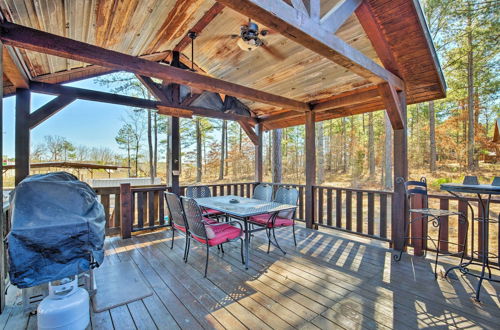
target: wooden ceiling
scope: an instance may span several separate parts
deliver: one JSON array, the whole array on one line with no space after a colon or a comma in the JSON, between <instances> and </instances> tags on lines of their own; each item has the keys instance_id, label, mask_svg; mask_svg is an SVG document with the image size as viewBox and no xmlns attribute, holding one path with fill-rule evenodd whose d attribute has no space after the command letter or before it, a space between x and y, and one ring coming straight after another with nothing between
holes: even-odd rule
<instances>
[{"instance_id":1,"label":"wooden ceiling","mask_svg":"<svg viewBox=\"0 0 500 330\"><path fill-rule=\"evenodd\" d=\"M197 69L208 75L238 84L300 101L314 104L320 101L340 99L357 92L377 89L373 82L307 48L260 23L258 28L271 30L264 38L266 47L247 52L240 49L231 35L239 33L240 26L248 21L247 17L212 0L90 0L86 1L70 0L0 0L0 11L7 21L30 27L134 56L140 56L153 61L168 60L169 51L176 49L181 50L185 59L191 59L191 47L185 38L188 31L197 30L199 35L195 42L195 59ZM415 103L445 97L445 88L439 66L416 0L366 0L397 67L390 70L403 79L406 85L408 103ZM9 55L25 70L29 80L56 83L63 83L103 74L113 70L72 60L15 48L9 48ZM388 68L386 58L374 49L374 39L368 37L364 30L370 28L364 20L360 24L361 12L349 17L336 33L338 37L381 66ZM257 116L264 119L264 129L269 129L300 124L304 123L304 115L296 112L287 116L288 109L241 99ZM359 113L384 109L382 99L376 95L362 103L344 105L316 114L317 121ZM342 0L321 0L321 17ZM4 76L4 95L12 94L16 84L13 78Z\"/></svg>"}]
</instances>

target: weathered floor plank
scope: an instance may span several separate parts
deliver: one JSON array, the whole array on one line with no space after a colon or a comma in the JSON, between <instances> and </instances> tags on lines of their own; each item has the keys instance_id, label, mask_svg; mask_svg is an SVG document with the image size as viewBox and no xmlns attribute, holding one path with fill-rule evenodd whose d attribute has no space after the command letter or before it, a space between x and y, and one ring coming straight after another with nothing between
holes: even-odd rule
<instances>
[{"instance_id":1,"label":"weathered floor plank","mask_svg":"<svg viewBox=\"0 0 500 330\"><path fill-rule=\"evenodd\" d=\"M405 255L400 263L392 261L392 251L381 242L337 232L312 231L299 226L297 230L298 246L294 247L291 232L287 229L276 231L279 242L286 251L286 256L273 247L268 255L266 238L260 233L252 239L251 268L246 270L240 259L239 243L226 244L224 255L212 247L207 278L203 278L205 255L205 247L196 243L192 243L188 264L182 261L184 238L176 238L174 249L170 249L171 234L168 230L134 236L132 239L106 238L106 263L113 264L130 260L136 265L154 292L152 296L100 313L91 313L91 329L240 329L293 328L302 329L335 328L354 329L423 328L434 327L495 329L500 322L500 285L485 283L482 294L482 304L472 302L476 279L459 275L457 280L434 279L432 272L432 254L425 258ZM0 327L4 329L36 329L36 317L22 312L20 291L11 286L8 292L6 309L0 316ZM456 264L455 258L440 258L440 269Z\"/></svg>"}]
</instances>

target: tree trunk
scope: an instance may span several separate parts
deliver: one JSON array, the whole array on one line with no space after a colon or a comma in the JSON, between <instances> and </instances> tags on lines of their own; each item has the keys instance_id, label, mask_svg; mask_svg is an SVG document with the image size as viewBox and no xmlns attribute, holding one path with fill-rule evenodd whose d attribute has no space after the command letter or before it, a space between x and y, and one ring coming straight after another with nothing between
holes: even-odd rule
<instances>
[{"instance_id":1,"label":"tree trunk","mask_svg":"<svg viewBox=\"0 0 500 330\"><path fill-rule=\"evenodd\" d=\"M281 183L282 179L282 156L281 147L282 133L282 129L273 129L272 132L272 167L271 165L272 171L272 181L275 183Z\"/></svg>"},{"instance_id":2,"label":"tree trunk","mask_svg":"<svg viewBox=\"0 0 500 330\"><path fill-rule=\"evenodd\" d=\"M171 119L170 115L168 118L167 116L166 131L167 138L166 141L166 185L169 186L171 185L169 171L170 173L169 160L171 153L170 137L171 133L170 128L171 124L170 123Z\"/></svg>"},{"instance_id":3,"label":"tree trunk","mask_svg":"<svg viewBox=\"0 0 500 330\"><path fill-rule=\"evenodd\" d=\"M324 181L324 166L325 168L324 159L324 126L323 121L321 121L316 124L316 141L317 151L316 149L317 155L317 184L319 185L323 183Z\"/></svg>"},{"instance_id":4,"label":"tree trunk","mask_svg":"<svg viewBox=\"0 0 500 330\"><path fill-rule=\"evenodd\" d=\"M221 136L221 146L220 161L219 176L219 180L223 180L224 178L225 153L225 149L226 143L225 144L226 136L226 127L227 123L226 120L223 120Z\"/></svg>"},{"instance_id":5,"label":"tree trunk","mask_svg":"<svg viewBox=\"0 0 500 330\"><path fill-rule=\"evenodd\" d=\"M368 147L369 169L369 175L372 179L375 175L375 164L374 135L374 134L373 111L368 114Z\"/></svg>"},{"instance_id":6,"label":"tree trunk","mask_svg":"<svg viewBox=\"0 0 500 330\"><path fill-rule=\"evenodd\" d=\"M328 144L326 166L326 170L331 173L333 166L333 120L329 120L328 123L329 123L328 140Z\"/></svg>"},{"instance_id":7,"label":"tree trunk","mask_svg":"<svg viewBox=\"0 0 500 330\"><path fill-rule=\"evenodd\" d=\"M474 140L475 129L474 128L474 68L473 45L472 25L471 16L472 15L470 1L469 4L469 11L467 19L467 30L468 28L467 37L468 44L467 55L467 89L468 101L467 99L468 107L468 124L467 147L467 169L472 172L475 169L474 162L475 145Z\"/></svg>"},{"instance_id":8,"label":"tree trunk","mask_svg":"<svg viewBox=\"0 0 500 330\"><path fill-rule=\"evenodd\" d=\"M154 174L153 153L152 132L152 116L151 109L148 109L147 116L147 127L148 147L149 164L150 172L150 176L151 184L155 183L154 182Z\"/></svg>"},{"instance_id":9,"label":"tree trunk","mask_svg":"<svg viewBox=\"0 0 500 330\"><path fill-rule=\"evenodd\" d=\"M127 145L127 159L128 173L128 177L131 177L131 148L130 141Z\"/></svg>"},{"instance_id":10,"label":"tree trunk","mask_svg":"<svg viewBox=\"0 0 500 330\"><path fill-rule=\"evenodd\" d=\"M202 151L201 147L202 143L200 121L200 117L196 117L196 161L196 181L197 183L201 182L202 176Z\"/></svg>"},{"instance_id":11,"label":"tree trunk","mask_svg":"<svg viewBox=\"0 0 500 330\"><path fill-rule=\"evenodd\" d=\"M392 128L390 121L388 117L387 112L385 112L385 137L384 160L384 189L392 189L393 186L392 173Z\"/></svg>"},{"instance_id":12,"label":"tree trunk","mask_svg":"<svg viewBox=\"0 0 500 330\"><path fill-rule=\"evenodd\" d=\"M436 151L435 130L435 114L434 101L430 101L428 105L429 105L429 124L430 130L429 134L430 140L430 170L433 174L436 170L436 166L437 156Z\"/></svg>"}]
</instances>

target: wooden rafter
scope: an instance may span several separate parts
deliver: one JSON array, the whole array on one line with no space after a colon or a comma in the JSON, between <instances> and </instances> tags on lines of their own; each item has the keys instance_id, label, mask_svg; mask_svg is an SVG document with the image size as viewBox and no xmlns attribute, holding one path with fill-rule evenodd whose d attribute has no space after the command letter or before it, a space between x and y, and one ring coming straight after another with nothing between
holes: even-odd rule
<instances>
[{"instance_id":1,"label":"wooden rafter","mask_svg":"<svg viewBox=\"0 0 500 330\"><path fill-rule=\"evenodd\" d=\"M11 47L5 46L3 49L3 71L5 75L13 85L14 87L19 88L29 88L29 78L28 76L22 67Z\"/></svg>"},{"instance_id":2,"label":"wooden rafter","mask_svg":"<svg viewBox=\"0 0 500 330\"><path fill-rule=\"evenodd\" d=\"M391 72L398 75L400 74L397 62L393 54L385 36L379 24L378 24L368 3L363 1L359 7L354 11L360 23L368 37L377 55L385 68Z\"/></svg>"},{"instance_id":3,"label":"wooden rafter","mask_svg":"<svg viewBox=\"0 0 500 330\"><path fill-rule=\"evenodd\" d=\"M308 15L309 15L309 12L304 3L303 0L291 0L291 4L292 4L294 8Z\"/></svg>"},{"instance_id":4,"label":"wooden rafter","mask_svg":"<svg viewBox=\"0 0 500 330\"><path fill-rule=\"evenodd\" d=\"M158 110L159 114L172 115L174 108L180 111L174 115L182 113L187 115L187 111L191 111L195 115L221 119L240 121L247 121L252 124L256 124L257 120L252 117L197 107L178 105L169 103L165 104L161 102L128 96L97 91L54 84L31 82L30 89L34 92L52 95L63 95L79 99L127 106L141 108Z\"/></svg>"},{"instance_id":5,"label":"wooden rafter","mask_svg":"<svg viewBox=\"0 0 500 330\"><path fill-rule=\"evenodd\" d=\"M404 84L402 80L394 74L383 68L372 60L321 26L321 24L300 11L280 0L218 0L220 2L236 11L257 21L279 32L284 36L294 41L336 63L377 84L384 82L388 82L400 90L404 89Z\"/></svg>"},{"instance_id":6,"label":"wooden rafter","mask_svg":"<svg viewBox=\"0 0 500 330\"><path fill-rule=\"evenodd\" d=\"M218 93L222 93L255 101L305 112L310 110L307 103L294 100L214 78L187 71L177 68L145 60L85 43L11 23L4 22L0 24L2 29L0 37L3 42L9 45L70 59L107 67L118 70L123 70L180 84Z\"/></svg>"},{"instance_id":7,"label":"wooden rafter","mask_svg":"<svg viewBox=\"0 0 500 330\"><path fill-rule=\"evenodd\" d=\"M381 96L393 128L395 130L404 129L404 124L402 114L402 110L399 97L397 92L395 88L389 84L386 83L378 85L379 92Z\"/></svg>"},{"instance_id":8,"label":"wooden rafter","mask_svg":"<svg viewBox=\"0 0 500 330\"><path fill-rule=\"evenodd\" d=\"M158 100L166 104L174 103L173 102L173 100L168 97L153 80L149 77L140 75L136 75L136 76L141 83L147 88L151 95L152 95Z\"/></svg>"},{"instance_id":9,"label":"wooden rafter","mask_svg":"<svg viewBox=\"0 0 500 330\"><path fill-rule=\"evenodd\" d=\"M70 104L77 99L75 98L77 97L64 95L61 95L50 101L33 112L29 116L29 121L28 119L30 129L34 128Z\"/></svg>"},{"instance_id":10,"label":"wooden rafter","mask_svg":"<svg viewBox=\"0 0 500 330\"><path fill-rule=\"evenodd\" d=\"M190 30L191 31L200 34L211 21L221 13L225 6L217 2L205 13L202 17ZM174 47L174 51L182 52L189 44L191 40L187 34L186 34L180 42Z\"/></svg>"},{"instance_id":11,"label":"wooden rafter","mask_svg":"<svg viewBox=\"0 0 500 330\"><path fill-rule=\"evenodd\" d=\"M259 138L252 127L248 122L242 121L238 121L238 122L249 138L252 142L253 144L257 146L260 142L259 143Z\"/></svg>"},{"instance_id":12,"label":"wooden rafter","mask_svg":"<svg viewBox=\"0 0 500 330\"><path fill-rule=\"evenodd\" d=\"M344 106L358 104L363 103L369 100L380 96L379 91L375 88L370 88L354 94L352 93L345 93L346 95L339 94L338 96L334 97L327 101L316 104L313 107L313 111L317 112L322 111L338 108Z\"/></svg>"},{"instance_id":13,"label":"wooden rafter","mask_svg":"<svg viewBox=\"0 0 500 330\"><path fill-rule=\"evenodd\" d=\"M362 0L342 0L327 13L321 18L321 26L332 33L335 33L345 22L352 15L356 9L361 4Z\"/></svg>"}]
</instances>

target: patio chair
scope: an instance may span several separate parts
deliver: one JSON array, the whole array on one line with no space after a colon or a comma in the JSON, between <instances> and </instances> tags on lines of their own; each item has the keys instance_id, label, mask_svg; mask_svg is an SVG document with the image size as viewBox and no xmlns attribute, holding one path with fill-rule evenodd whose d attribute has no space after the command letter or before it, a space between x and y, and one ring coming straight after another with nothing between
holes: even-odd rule
<instances>
[{"instance_id":1,"label":"patio chair","mask_svg":"<svg viewBox=\"0 0 500 330\"><path fill-rule=\"evenodd\" d=\"M460 264L462 264L466 249L467 233L465 235L463 242L458 243L441 240L441 217L458 216L459 224L464 225L468 229L468 219L460 212L456 212L448 210L429 208L428 199L428 191L425 177L422 177L420 181L408 181L404 183L406 200L409 210L410 218L412 214L419 214L421 215L405 223L403 243L402 249L396 254L393 257L396 262L400 261L403 253L406 249L409 240L418 240L431 241L435 248L436 254L434 264L434 275L437 280L437 267L439 255L460 255ZM423 233L423 237L413 237L409 236L409 231L411 224L424 221L431 224L438 229L438 235L437 239L432 238L428 233ZM449 244L457 245L461 251L457 253L443 253L440 250L440 242L445 242ZM411 208L411 200L417 196L422 196L422 208ZM425 254L427 251L427 243L424 246Z\"/></svg>"},{"instance_id":2,"label":"patio chair","mask_svg":"<svg viewBox=\"0 0 500 330\"><path fill-rule=\"evenodd\" d=\"M272 215L264 214L250 217L249 222L254 225L265 227L268 240L268 246L267 253L270 253L270 245L274 244L283 254L287 253L280 247L275 234L275 228L292 227L293 237L295 246L297 245L295 231L295 223L294 216L296 209L292 210L287 210L273 213ZM297 205L299 194L297 189L289 187L281 187L276 191L274 202L292 205ZM273 243L271 238L275 241Z\"/></svg>"},{"instance_id":3,"label":"patio chair","mask_svg":"<svg viewBox=\"0 0 500 330\"><path fill-rule=\"evenodd\" d=\"M187 197L196 199L197 198L201 198L212 197L212 195L210 189L206 186L188 186L186 189L186 195ZM221 212L213 209L211 209L201 207L203 211L203 213L202 211L204 217L214 217L218 220L219 220L219 216L225 215Z\"/></svg>"},{"instance_id":4,"label":"patio chair","mask_svg":"<svg viewBox=\"0 0 500 330\"><path fill-rule=\"evenodd\" d=\"M256 199L269 202L272 200L273 188L271 185L267 184L260 184L255 187L252 199Z\"/></svg>"},{"instance_id":5,"label":"patio chair","mask_svg":"<svg viewBox=\"0 0 500 330\"><path fill-rule=\"evenodd\" d=\"M188 257L191 238L201 243L206 245L206 259L204 275L206 278L207 274L209 255L209 248L213 246L220 246L223 254L222 244L238 240L240 240L241 245L240 250L243 265L244 264L243 249L243 238L244 232L241 224L237 221L233 221L222 223L211 223L209 219L203 216L200 208L194 199L186 197L182 197L182 203L185 215L188 225L188 229L189 233L187 246L186 261Z\"/></svg>"},{"instance_id":6,"label":"patio chair","mask_svg":"<svg viewBox=\"0 0 500 330\"><path fill-rule=\"evenodd\" d=\"M167 206L169 213L169 217L172 229L172 235L171 248L172 250L174 245L175 231L178 230L182 232L186 235L184 254L183 260L186 262L187 260L188 236L189 235L187 222L186 222L182 206L179 198L175 193L165 192L165 197Z\"/></svg>"}]
</instances>

